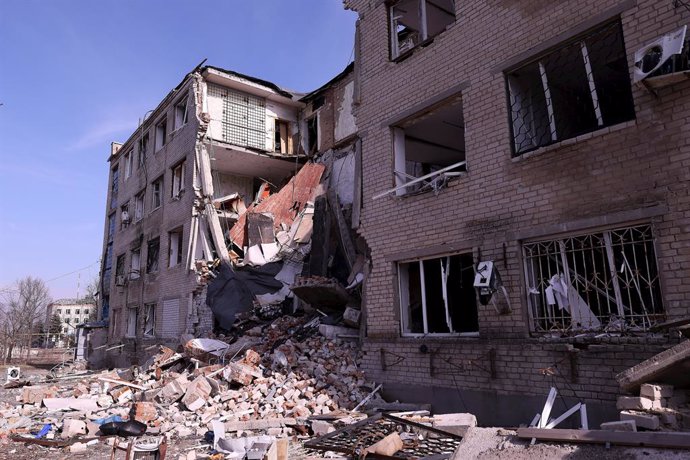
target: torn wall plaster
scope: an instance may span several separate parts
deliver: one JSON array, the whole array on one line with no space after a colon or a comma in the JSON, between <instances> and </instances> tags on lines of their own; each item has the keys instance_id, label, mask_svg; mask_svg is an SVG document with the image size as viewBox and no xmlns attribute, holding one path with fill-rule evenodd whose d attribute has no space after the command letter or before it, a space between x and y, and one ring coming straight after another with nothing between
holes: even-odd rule
<instances>
[{"instance_id":1,"label":"torn wall plaster","mask_svg":"<svg viewBox=\"0 0 690 460\"><path fill-rule=\"evenodd\" d=\"M338 141L346 138L356 133L357 131L356 120L353 111L354 82L350 82L344 87L342 98L337 109L337 115L335 123L335 140Z\"/></svg>"}]
</instances>

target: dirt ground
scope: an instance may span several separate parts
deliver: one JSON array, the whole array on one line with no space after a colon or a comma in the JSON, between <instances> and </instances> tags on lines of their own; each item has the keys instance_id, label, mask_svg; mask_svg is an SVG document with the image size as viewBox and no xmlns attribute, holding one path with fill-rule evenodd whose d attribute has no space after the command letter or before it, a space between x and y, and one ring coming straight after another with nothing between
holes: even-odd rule
<instances>
[{"instance_id":1,"label":"dirt ground","mask_svg":"<svg viewBox=\"0 0 690 460\"><path fill-rule=\"evenodd\" d=\"M470 428L464 438L453 459L458 460L474 459L481 460L615 460L686 460L690 458L690 450L657 449L640 447L630 447L612 446L607 449L604 445L539 443L531 446L529 440L524 440L516 437L516 432L499 428Z\"/></svg>"}]
</instances>

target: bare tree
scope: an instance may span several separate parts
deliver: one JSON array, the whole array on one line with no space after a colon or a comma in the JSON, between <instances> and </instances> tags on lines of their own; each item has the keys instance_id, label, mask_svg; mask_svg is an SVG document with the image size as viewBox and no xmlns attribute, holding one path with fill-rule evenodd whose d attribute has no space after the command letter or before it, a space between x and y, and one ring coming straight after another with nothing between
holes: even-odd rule
<instances>
[{"instance_id":1,"label":"bare tree","mask_svg":"<svg viewBox=\"0 0 690 460\"><path fill-rule=\"evenodd\" d=\"M11 358L13 350L18 346L24 346L30 348L32 340L32 334L38 330L45 319L46 313L46 308L50 301L49 291L43 280L29 276L17 281L14 288L5 292L0 303L0 337L2 341L2 349L5 363Z\"/></svg>"}]
</instances>

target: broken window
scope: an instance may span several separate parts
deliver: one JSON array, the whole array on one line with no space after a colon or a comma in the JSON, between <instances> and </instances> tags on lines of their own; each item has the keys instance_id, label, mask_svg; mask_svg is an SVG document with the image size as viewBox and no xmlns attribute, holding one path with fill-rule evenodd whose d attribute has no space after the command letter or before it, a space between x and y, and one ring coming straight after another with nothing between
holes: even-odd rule
<instances>
[{"instance_id":1,"label":"broken window","mask_svg":"<svg viewBox=\"0 0 690 460\"><path fill-rule=\"evenodd\" d=\"M123 286L125 283L125 254L117 256L116 263L116 286ZM70 310L66 310L66 314L69 314Z\"/></svg>"},{"instance_id":2,"label":"broken window","mask_svg":"<svg viewBox=\"0 0 690 460\"><path fill-rule=\"evenodd\" d=\"M175 105L175 130L179 129L188 122L187 100L186 95L182 100Z\"/></svg>"},{"instance_id":3,"label":"broken window","mask_svg":"<svg viewBox=\"0 0 690 460\"><path fill-rule=\"evenodd\" d=\"M182 263L182 247L183 231L181 227L170 232L169 233L169 267L173 267Z\"/></svg>"},{"instance_id":4,"label":"broken window","mask_svg":"<svg viewBox=\"0 0 690 460\"><path fill-rule=\"evenodd\" d=\"M138 143L138 162L139 166L144 164L148 148L149 140L149 136L148 132L141 137Z\"/></svg>"},{"instance_id":5,"label":"broken window","mask_svg":"<svg viewBox=\"0 0 690 460\"><path fill-rule=\"evenodd\" d=\"M115 225L116 217L116 212L112 212L108 217L108 242L112 242L114 237L116 224Z\"/></svg>"},{"instance_id":6,"label":"broken window","mask_svg":"<svg viewBox=\"0 0 690 460\"><path fill-rule=\"evenodd\" d=\"M311 117L307 119L307 141L308 153L311 154L318 152L319 142L318 112Z\"/></svg>"},{"instance_id":7,"label":"broken window","mask_svg":"<svg viewBox=\"0 0 690 460\"><path fill-rule=\"evenodd\" d=\"M507 73L506 77L509 95L514 154L519 155L537 148L626 121L634 119L635 115L625 48L623 41L621 23L617 21L606 25L563 45L538 59Z\"/></svg>"},{"instance_id":8,"label":"broken window","mask_svg":"<svg viewBox=\"0 0 690 460\"><path fill-rule=\"evenodd\" d=\"M258 97L219 86L210 84L209 89L209 95L223 99L222 128L222 138L226 142L244 147L249 147L265 151L267 131L266 122L266 107L264 98Z\"/></svg>"},{"instance_id":9,"label":"broken window","mask_svg":"<svg viewBox=\"0 0 690 460\"><path fill-rule=\"evenodd\" d=\"M131 251L130 277L132 280L140 278L141 262L141 248L136 248Z\"/></svg>"},{"instance_id":10,"label":"broken window","mask_svg":"<svg viewBox=\"0 0 690 460\"><path fill-rule=\"evenodd\" d=\"M159 177L159 178L152 182L152 211L160 207L162 203L163 178L163 176Z\"/></svg>"},{"instance_id":11,"label":"broken window","mask_svg":"<svg viewBox=\"0 0 690 460\"><path fill-rule=\"evenodd\" d=\"M179 198L184 190L185 161L184 161L172 168L172 183L171 194L172 198Z\"/></svg>"},{"instance_id":12,"label":"broken window","mask_svg":"<svg viewBox=\"0 0 690 460\"><path fill-rule=\"evenodd\" d=\"M148 241L147 248L147 258L146 273L154 273L158 271L159 265L159 254L160 240L158 237Z\"/></svg>"},{"instance_id":13,"label":"broken window","mask_svg":"<svg viewBox=\"0 0 690 460\"><path fill-rule=\"evenodd\" d=\"M145 189L138 193L135 197L134 222L137 222L143 218L144 214L144 209Z\"/></svg>"},{"instance_id":14,"label":"broken window","mask_svg":"<svg viewBox=\"0 0 690 460\"><path fill-rule=\"evenodd\" d=\"M396 187L395 192L399 195L440 189L451 179L458 176L462 171L466 171L465 152L465 134L462 101L459 97L454 101L437 107L418 117L393 127Z\"/></svg>"},{"instance_id":15,"label":"broken window","mask_svg":"<svg viewBox=\"0 0 690 460\"><path fill-rule=\"evenodd\" d=\"M663 318L663 306L651 225L637 226L523 244L529 308L534 332L559 331L596 330L602 329L619 332L626 329L645 330Z\"/></svg>"},{"instance_id":16,"label":"broken window","mask_svg":"<svg viewBox=\"0 0 690 460\"><path fill-rule=\"evenodd\" d=\"M120 209L121 223L121 228L125 228L129 225L131 221L131 217L129 213L129 202L127 202L122 205Z\"/></svg>"},{"instance_id":17,"label":"broken window","mask_svg":"<svg viewBox=\"0 0 690 460\"><path fill-rule=\"evenodd\" d=\"M59 316L61 313L61 309L57 309L56 312Z\"/></svg>"},{"instance_id":18,"label":"broken window","mask_svg":"<svg viewBox=\"0 0 690 460\"><path fill-rule=\"evenodd\" d=\"M146 304L144 308L144 329L143 333L144 337L155 337L155 304Z\"/></svg>"},{"instance_id":19,"label":"broken window","mask_svg":"<svg viewBox=\"0 0 690 460\"><path fill-rule=\"evenodd\" d=\"M288 122L282 120L274 119L274 151L277 152L286 154L288 153L292 153L292 140L289 135L289 126Z\"/></svg>"},{"instance_id":20,"label":"broken window","mask_svg":"<svg viewBox=\"0 0 690 460\"><path fill-rule=\"evenodd\" d=\"M89 313L89 309L84 309L84 315L88 315Z\"/></svg>"},{"instance_id":21,"label":"broken window","mask_svg":"<svg viewBox=\"0 0 690 460\"><path fill-rule=\"evenodd\" d=\"M155 141L155 151L159 150L166 144L167 140L167 119L164 118L163 120L159 122L156 126Z\"/></svg>"},{"instance_id":22,"label":"broken window","mask_svg":"<svg viewBox=\"0 0 690 460\"><path fill-rule=\"evenodd\" d=\"M455 6L453 0L397 0L389 8L391 55L394 59L444 31L447 27L455 21Z\"/></svg>"},{"instance_id":23,"label":"broken window","mask_svg":"<svg viewBox=\"0 0 690 460\"><path fill-rule=\"evenodd\" d=\"M136 327L138 320L138 311L137 307L127 308L128 312L127 322L126 337L131 338L136 337Z\"/></svg>"},{"instance_id":24,"label":"broken window","mask_svg":"<svg viewBox=\"0 0 690 460\"><path fill-rule=\"evenodd\" d=\"M474 275L473 257L470 253L433 258L398 264L400 291L400 300L403 334L457 334L478 332L478 313L475 292L473 285Z\"/></svg>"},{"instance_id":25,"label":"broken window","mask_svg":"<svg viewBox=\"0 0 690 460\"><path fill-rule=\"evenodd\" d=\"M115 209L117 206L117 200L119 185L119 169L116 165L111 171L111 183L110 200L111 198L110 205L110 209Z\"/></svg>"},{"instance_id":26,"label":"broken window","mask_svg":"<svg viewBox=\"0 0 690 460\"><path fill-rule=\"evenodd\" d=\"M133 161L133 150L129 150L125 155L124 158L124 178L125 180L129 178L130 177L132 173Z\"/></svg>"}]
</instances>

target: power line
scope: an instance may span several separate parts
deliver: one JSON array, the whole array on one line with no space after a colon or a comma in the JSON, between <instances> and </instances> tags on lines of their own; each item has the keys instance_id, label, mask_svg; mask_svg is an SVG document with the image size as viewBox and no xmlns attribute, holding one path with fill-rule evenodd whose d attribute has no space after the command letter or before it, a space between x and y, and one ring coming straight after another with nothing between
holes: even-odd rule
<instances>
[{"instance_id":1,"label":"power line","mask_svg":"<svg viewBox=\"0 0 690 460\"><path fill-rule=\"evenodd\" d=\"M48 283L64 277L68 276L72 274L77 273L92 267L100 263L100 258L99 260L84 267L58 276L45 281L45 283Z\"/></svg>"}]
</instances>

